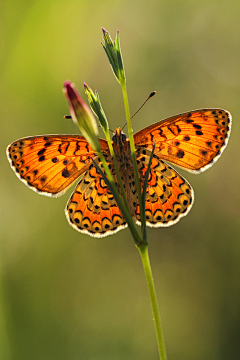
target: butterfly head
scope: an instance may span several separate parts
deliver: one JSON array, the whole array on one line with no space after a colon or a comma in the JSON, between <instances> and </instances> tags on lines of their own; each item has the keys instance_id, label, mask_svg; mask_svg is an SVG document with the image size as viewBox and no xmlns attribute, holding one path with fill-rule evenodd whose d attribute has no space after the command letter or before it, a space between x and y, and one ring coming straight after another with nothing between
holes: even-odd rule
<instances>
[{"instance_id":1,"label":"butterfly head","mask_svg":"<svg viewBox=\"0 0 240 360\"><path fill-rule=\"evenodd\" d=\"M126 141L127 139L127 135L122 132L121 128L117 128L115 131L115 132L112 137L112 140L117 146L122 147Z\"/></svg>"}]
</instances>

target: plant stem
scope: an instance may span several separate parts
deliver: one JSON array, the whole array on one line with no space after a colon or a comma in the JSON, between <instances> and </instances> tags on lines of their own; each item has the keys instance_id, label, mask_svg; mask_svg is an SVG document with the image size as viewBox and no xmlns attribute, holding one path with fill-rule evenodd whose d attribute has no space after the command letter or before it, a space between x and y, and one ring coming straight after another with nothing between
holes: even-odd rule
<instances>
[{"instance_id":1,"label":"plant stem","mask_svg":"<svg viewBox=\"0 0 240 360\"><path fill-rule=\"evenodd\" d=\"M129 208L124 206L122 199L117 189L111 173L107 165L104 157L102 153L100 151L98 154L103 166L107 176L107 178L104 174L99 166L94 162L95 165L105 181L105 182L111 186L111 190L116 200L119 207L122 212L125 219L128 224L130 230L134 239L135 243L137 244L141 242L141 238L132 219L131 215L129 211Z\"/></svg>"},{"instance_id":2,"label":"plant stem","mask_svg":"<svg viewBox=\"0 0 240 360\"><path fill-rule=\"evenodd\" d=\"M143 243L138 246L136 245L139 251L141 258L145 274L149 292L152 308L153 315L154 319L156 335L157 339L159 354L159 356L161 360L167 360L166 350L165 348L164 339L161 322L159 312L157 301L156 293L153 279L151 267L149 258L148 249L148 245L145 243Z\"/></svg>"},{"instance_id":3,"label":"plant stem","mask_svg":"<svg viewBox=\"0 0 240 360\"><path fill-rule=\"evenodd\" d=\"M126 86L126 80L121 83L121 85L122 91L125 109L126 118L127 122L129 139L130 143L131 155L132 155L133 165L135 176L137 191L139 202L140 210L141 222L143 225L144 219L144 215L143 217L144 211L145 211L143 207L141 190L139 176L137 165L136 155L135 150L135 146L134 142L132 126L131 122L129 106L127 91Z\"/></svg>"},{"instance_id":4,"label":"plant stem","mask_svg":"<svg viewBox=\"0 0 240 360\"><path fill-rule=\"evenodd\" d=\"M129 205L128 205L126 196L124 188L122 182L118 167L116 159L111 140L109 133L109 130L108 132L106 131L105 133L106 139L108 143L109 148L111 156L112 156L116 173L117 177L120 187L121 191L125 206L128 210L130 213L129 209Z\"/></svg>"},{"instance_id":5,"label":"plant stem","mask_svg":"<svg viewBox=\"0 0 240 360\"><path fill-rule=\"evenodd\" d=\"M134 143L132 127L131 123L129 107L128 99L126 87L126 83L125 81L121 84L123 96L126 116L128 127L128 131L131 151L135 176L136 183L140 209L142 228L142 235L143 237L141 242L136 243L136 247L138 248L142 261L147 283L151 302L154 319L155 329L157 340L160 360L167 360L163 334L158 307L156 294L148 252L148 245L146 229L145 216L145 207L143 203L140 184L136 158L135 147ZM150 164L147 174L147 179L150 168Z\"/></svg>"}]
</instances>

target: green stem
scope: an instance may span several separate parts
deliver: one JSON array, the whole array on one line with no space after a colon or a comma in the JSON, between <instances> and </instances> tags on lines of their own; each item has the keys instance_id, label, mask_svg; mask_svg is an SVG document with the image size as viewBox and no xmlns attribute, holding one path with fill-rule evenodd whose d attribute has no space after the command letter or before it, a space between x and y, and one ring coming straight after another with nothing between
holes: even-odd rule
<instances>
[{"instance_id":1,"label":"green stem","mask_svg":"<svg viewBox=\"0 0 240 360\"><path fill-rule=\"evenodd\" d=\"M145 243L143 243L138 246L137 247L139 251L141 258L145 274L151 301L152 308L155 326L156 335L157 339L159 354L160 359L163 360L167 360L166 350L165 348L164 339L161 322L159 312L157 301L156 293L153 279L151 267L149 258L148 249L148 245Z\"/></svg>"},{"instance_id":2,"label":"green stem","mask_svg":"<svg viewBox=\"0 0 240 360\"><path fill-rule=\"evenodd\" d=\"M129 211L129 208L124 206L122 199L117 189L111 173L107 165L104 157L102 153L100 151L98 154L101 161L103 165L107 178L106 180L108 180L112 188L111 190L118 204L120 209L122 212L131 232L135 242L137 245L140 241L141 243L141 238L132 219L131 215ZM101 172L102 172L100 168L97 169ZM104 173L102 173L103 179L104 177ZM95 166L97 165L96 163Z\"/></svg>"},{"instance_id":3,"label":"green stem","mask_svg":"<svg viewBox=\"0 0 240 360\"><path fill-rule=\"evenodd\" d=\"M144 211L145 211L143 207L141 189L138 170L135 150L135 146L134 142L133 133L130 115L129 105L126 86L126 81L124 80L121 84L122 91L125 109L126 118L128 127L128 132L132 157L136 183L137 191L139 202L140 210L141 222L143 225L144 219ZM143 228L142 226L142 230L143 232Z\"/></svg>"},{"instance_id":4,"label":"green stem","mask_svg":"<svg viewBox=\"0 0 240 360\"><path fill-rule=\"evenodd\" d=\"M124 202L125 205L129 212L130 214L129 207L126 196L124 188L122 182L118 167L115 155L109 133L109 131L107 132L105 132L105 134L108 144L111 156L112 156L117 177L120 187Z\"/></svg>"}]
</instances>

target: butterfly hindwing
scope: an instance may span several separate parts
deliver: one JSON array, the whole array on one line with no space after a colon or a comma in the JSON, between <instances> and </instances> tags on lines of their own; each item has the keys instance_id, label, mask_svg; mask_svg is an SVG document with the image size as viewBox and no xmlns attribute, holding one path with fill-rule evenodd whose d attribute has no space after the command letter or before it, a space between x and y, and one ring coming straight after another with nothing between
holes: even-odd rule
<instances>
[{"instance_id":1,"label":"butterfly hindwing","mask_svg":"<svg viewBox=\"0 0 240 360\"><path fill-rule=\"evenodd\" d=\"M127 226L127 225L119 208L114 197L105 182L101 175L93 164L92 164L79 182L75 190L70 198L65 211L66 216L71 226L72 226L77 230L95 237L103 237L114 233ZM98 158L94 158L100 167L101 165Z\"/></svg>"},{"instance_id":2,"label":"butterfly hindwing","mask_svg":"<svg viewBox=\"0 0 240 360\"><path fill-rule=\"evenodd\" d=\"M155 155L153 155L148 181L148 185L146 191L145 211L146 217L146 224L151 227L169 226L174 224L182 217L186 215L192 207L194 199L194 195L193 190L188 182L178 173ZM143 185L148 165L151 152L147 150L137 151L138 157L137 157L140 176L141 187L143 188ZM136 215L137 223L140 224L140 219L139 205L136 208Z\"/></svg>"}]
</instances>

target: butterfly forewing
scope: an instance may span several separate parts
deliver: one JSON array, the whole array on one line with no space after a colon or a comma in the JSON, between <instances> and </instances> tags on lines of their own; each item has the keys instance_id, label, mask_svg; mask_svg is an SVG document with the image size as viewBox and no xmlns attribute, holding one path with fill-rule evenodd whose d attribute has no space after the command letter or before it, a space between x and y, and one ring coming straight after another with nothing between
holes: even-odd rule
<instances>
[{"instance_id":1,"label":"butterfly forewing","mask_svg":"<svg viewBox=\"0 0 240 360\"><path fill-rule=\"evenodd\" d=\"M189 112L166 119L152 125L136 133L134 137L136 148L146 148L151 149L155 141L155 154L161 158L187 170L194 173L198 173L205 170L213 164L219 157L227 144L230 133L231 125L231 114L225 110L219 109L203 109Z\"/></svg>"},{"instance_id":2,"label":"butterfly forewing","mask_svg":"<svg viewBox=\"0 0 240 360\"><path fill-rule=\"evenodd\" d=\"M96 155L94 151L84 137L75 135L47 135L42 136L23 138L13 143L8 147L7 152L9 161L17 176L27 185L36 192L49 196L58 196L64 193L73 182L86 171L92 162L92 158ZM101 145L104 152L108 149L106 140L101 140Z\"/></svg>"}]
</instances>

